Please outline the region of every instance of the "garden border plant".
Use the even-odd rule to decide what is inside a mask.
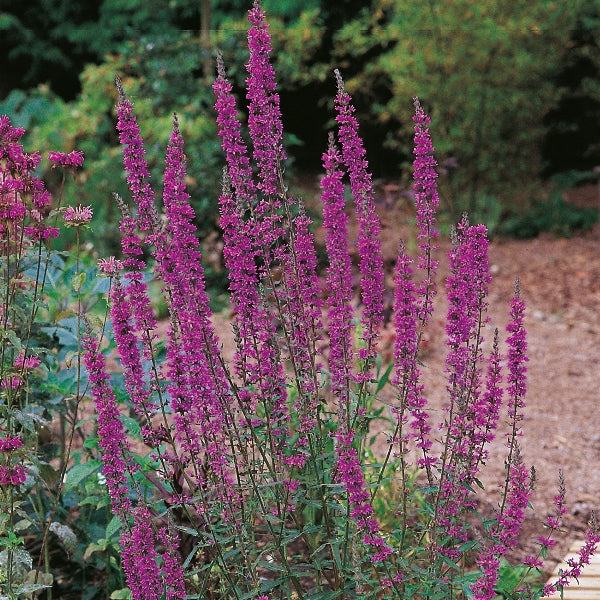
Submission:
[[[109,282],[108,301],[124,389],[117,389],[105,363],[105,326],[82,312],[80,291],[85,280],[78,263],[72,284],[77,296],[77,378],[69,440],[74,436],[78,404],[91,393],[97,412],[97,445],[112,509],[111,533],[120,532],[120,558],[128,587],[113,597],[238,599],[429,598],[495,598],[504,555],[516,548],[534,479],[520,454],[519,441],[525,403],[527,350],[523,304],[517,283],[510,307],[506,356],[501,356],[498,329],[487,350],[487,294],[490,281],[487,229],[463,218],[454,231],[449,258],[446,373],[449,405],[437,430],[429,414],[420,345],[431,318],[437,287],[436,174],[428,118],[415,97],[414,180],[418,250],[416,265],[401,244],[395,271],[393,364],[383,366],[376,346],[383,320],[384,271],[373,187],[351,100],[337,70],[336,135],[330,134],[321,185],[328,265],[325,299],[319,281],[314,240],[302,202],[290,194],[285,183],[281,117],[264,13],[257,1],[249,12],[247,97],[250,146],[244,139],[235,100],[220,57],[214,88],[218,126],[226,159],[219,208],[237,348],[231,364],[224,359],[211,320],[200,251],[185,185],[186,172],[184,146],[176,115],[166,155],[162,216],[156,207],[139,126],[119,78],[118,127],[133,209],[119,198],[123,257],[99,260],[99,268]],[[5,552],[3,594],[12,599],[50,587],[50,579],[15,580],[15,556],[25,550],[14,521],[27,490],[26,475],[38,450],[31,441],[39,432],[15,418],[15,398],[25,403],[34,384],[25,371],[39,366],[40,349],[23,343],[13,329],[21,261],[24,235],[41,242],[57,230],[22,222],[43,223],[39,210],[51,199],[26,186],[37,161],[23,155],[17,140],[22,133],[1,117],[4,302],[2,316],[3,386],[0,491],[9,516],[3,523]],[[566,512],[563,480],[554,502],[557,514],[547,518],[537,555],[524,557],[509,597],[522,599],[556,592],[576,578],[600,540],[595,522],[590,523],[584,548],[555,586],[528,587],[532,573],[538,573]],[[478,476],[487,459],[487,446],[501,430],[503,400],[508,415],[506,475],[496,516],[483,520],[483,538],[471,535],[469,522],[477,513]],[[360,304],[356,303],[343,178],[348,177],[356,215]],[[147,272],[161,281],[170,323],[162,345],[148,293]],[[62,460],[56,503],[40,517],[43,547],[49,532],[60,531],[55,519],[69,457]],[[370,424],[377,418],[389,422],[389,447],[382,457],[370,449]],[[67,207],[62,217],[79,231],[93,217],[86,207]],[[71,153],[52,157],[67,170],[81,165],[82,156]],[[37,295],[27,302],[34,322]],[[79,370],[83,356],[88,381]]]

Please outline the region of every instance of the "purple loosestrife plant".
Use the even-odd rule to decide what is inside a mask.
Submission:
[[[363,333],[364,347],[359,349],[359,358],[365,362],[358,377],[366,383],[372,378],[373,364],[376,352],[375,343],[383,321],[383,293],[384,289],[383,262],[379,237],[380,223],[375,211],[374,202],[374,192],[371,175],[368,171],[368,164],[362,140],[358,133],[358,122],[353,114],[355,110],[351,102],[351,97],[345,90],[341,74],[336,69],[335,73],[338,89],[335,101],[337,114],[338,132],[343,158],[350,180],[350,184],[355,203],[359,228],[357,239],[357,244],[360,257],[361,289]]]
[[[435,168],[437,164],[433,155],[434,150],[429,131],[430,118],[423,110],[417,97],[414,98],[415,114],[413,121],[415,122],[414,149],[415,158],[413,162],[416,217],[420,254],[419,252],[418,266],[425,275],[419,286],[419,295],[421,299],[419,311],[419,317],[422,322],[426,323],[433,310],[433,299],[436,293],[436,285],[435,278],[438,262],[432,254],[438,248],[434,241],[438,236],[436,225],[436,214],[439,204],[436,180],[437,174]]]
[[[486,227],[460,221],[449,257],[447,331],[447,412],[436,434],[427,400],[428,368],[419,346],[431,319],[437,287],[436,173],[428,117],[415,98],[414,181],[418,250],[414,259],[401,244],[395,272],[393,364],[376,380],[377,347],[382,321],[384,274],[374,190],[351,101],[338,72],[335,104],[338,142],[332,133],[323,160],[321,194],[328,265],[322,299],[311,223],[300,201],[289,194],[284,180],[282,128],[268,26],[259,1],[249,11],[247,99],[249,103],[248,142],[220,55],[214,85],[216,116],[226,163],[219,206],[236,347],[230,367],[215,334],[188,194],[184,145],[176,117],[167,149],[163,185],[163,216],[154,206],[141,136],[130,103],[120,87],[117,111],[125,165],[135,207],[122,215],[123,261],[106,259],[101,267],[114,281],[111,293],[113,325],[133,416],[140,422],[148,454],[133,461],[126,444],[119,406],[115,404],[95,338],[87,335],[84,343],[92,393],[98,404],[100,441],[114,512],[123,519],[123,565],[134,598],[183,598],[186,594],[217,599],[276,598],[493,598],[500,575],[500,558],[515,551],[530,494],[530,478],[518,445],[526,387],[524,305],[517,294],[511,306],[507,357],[501,355],[498,331],[489,349],[484,343],[489,275]],[[470,538],[469,521],[476,519],[478,476],[488,457],[487,445],[501,432],[504,395],[508,397],[507,472],[502,500],[479,540]],[[143,277],[149,266],[162,285],[169,316],[164,360],[155,351],[153,319]],[[355,204],[361,299],[355,300],[345,197],[346,178]],[[378,457],[367,446],[374,420],[389,422],[389,449]],[[551,533],[559,529],[564,507],[564,492],[556,500],[557,516],[545,523]],[[598,538],[590,531],[589,543],[570,575],[575,577]],[[539,569],[540,557],[527,557],[524,564]]]

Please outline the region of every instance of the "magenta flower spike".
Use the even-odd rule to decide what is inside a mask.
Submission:
[[[523,420],[523,410],[525,406],[525,398],[527,386],[526,374],[527,370],[525,364],[528,360],[527,351],[526,331],[524,325],[525,303],[520,297],[519,283],[517,279],[515,286],[515,294],[511,303],[510,314],[510,321],[506,328],[509,335],[507,339],[508,349],[508,354],[507,358],[508,366],[507,392],[509,405],[509,415],[513,425],[513,430],[520,427],[519,423]]]
[[[217,120],[228,167],[220,202],[221,225],[225,241],[224,252],[225,263],[229,271],[229,287],[235,315],[234,321],[239,333],[239,341],[235,359],[237,374],[250,386],[262,381],[263,390],[268,381],[278,381],[277,390],[270,389],[272,394],[283,401],[285,390],[284,376],[273,344],[276,332],[270,316],[263,304],[258,291],[260,277],[254,258],[260,254],[257,244],[261,237],[261,224],[254,219],[247,222],[241,217],[245,208],[255,205],[256,192],[246,146],[242,138],[231,86],[225,75],[221,56],[217,58],[218,76],[213,86],[216,97]]]
[[[253,7],[248,13],[251,26],[248,32],[248,46],[250,54],[247,70],[249,75],[246,81],[249,104],[248,124],[253,144],[253,155],[259,170],[259,179],[258,188],[267,196],[276,196],[278,192],[279,175],[282,163],[286,157],[283,147],[282,134],[283,129],[279,101],[279,96],[276,92],[275,72],[270,61],[271,39],[263,10],[259,0],[255,0]]]
[[[118,119],[117,124],[120,142],[123,148],[123,161],[127,177],[127,181],[137,209],[138,226],[141,232],[152,232],[158,220],[155,206],[154,193],[148,180],[150,176],[148,165],[145,156],[145,148],[133,109],[132,103],[126,98],[120,78],[116,76],[116,83],[119,95],[117,110]]]
[[[110,312],[113,325],[114,337],[119,353],[124,372],[124,378],[125,386],[135,410],[138,415],[152,415],[157,407],[150,400],[150,392],[147,388],[140,350],[137,337],[134,332],[134,327],[132,323],[132,310],[127,297],[126,292],[121,283],[120,279],[117,274],[110,291],[111,308]]]
[[[327,301],[327,319],[329,335],[329,369],[331,376],[331,391],[339,402],[349,407],[351,384],[355,378],[352,372],[353,359],[352,329],[352,268],[348,249],[347,232],[348,217],[344,211],[345,206],[343,178],[344,173],[341,167],[342,158],[334,143],[333,134],[330,134],[328,151],[322,155],[325,174],[321,181],[321,196],[323,204],[323,223],[326,233],[326,247],[329,260],[327,275],[327,287],[329,294]]]
[[[238,118],[235,99],[232,93],[232,86],[226,77],[222,56],[218,53],[217,60],[218,76],[213,85],[213,90],[216,98],[215,109],[217,113],[217,123],[219,127],[218,133],[222,140],[222,148],[225,153],[229,178],[237,199],[243,205],[252,206],[256,200],[256,191],[247,147],[241,135],[241,124]]]
[[[433,155],[434,149],[429,132],[430,117],[423,111],[418,99],[414,97],[415,114],[412,120],[415,122],[414,149],[415,158],[413,164],[416,213],[416,220],[418,231],[419,249],[418,266],[425,274],[424,279],[419,283],[418,292],[421,302],[418,313],[419,318],[424,324],[433,312],[433,299],[436,294],[435,276],[439,262],[433,258],[432,254],[438,247],[435,243],[438,233],[436,226],[436,214],[439,203],[436,180],[438,175],[435,169],[437,164]]]
[[[429,416],[426,410],[426,400],[423,395],[423,386],[420,382],[420,370],[417,365],[418,344],[416,288],[412,279],[411,259],[402,247],[398,257],[395,276],[395,290],[394,323],[396,335],[394,343],[394,362],[395,370],[392,383],[399,388],[401,406],[393,409],[398,419],[403,419],[406,407],[411,413],[410,431],[406,437],[406,441],[412,438],[421,455],[416,463],[421,467],[428,468],[438,460],[428,454],[433,444],[430,438],[431,427]]]
[[[350,185],[354,198],[359,226],[357,245],[360,258],[361,285],[363,310],[362,318],[364,347],[359,350],[359,357],[366,362],[359,378],[365,381],[371,380],[373,363],[376,353],[375,345],[383,319],[384,267],[379,237],[380,231],[380,221],[375,211],[373,186],[362,141],[358,133],[358,122],[353,114],[355,110],[352,104],[350,95],[346,92],[340,73],[335,71],[338,87],[335,103],[337,113],[338,135],[342,148],[343,161],[350,178]]]
[[[128,586],[130,588],[133,600],[159,600],[163,594],[163,584],[157,560],[158,556],[155,549],[156,538],[152,528],[152,518],[147,508],[141,504],[133,509],[133,526],[131,530],[123,533],[121,538],[122,558],[123,569],[125,573]]]
[[[126,474],[133,471],[134,467],[130,460],[129,446],[114,393],[109,383],[110,377],[107,372],[104,358],[100,352],[98,342],[89,329],[83,339],[84,360],[88,372],[92,395],[97,412],[99,444],[102,453],[103,471],[106,481],[113,512],[126,523],[132,508],[127,481]]]
[[[491,600],[497,596],[494,589],[499,577],[500,558],[516,546],[530,496],[530,483],[528,470],[522,462],[517,445],[516,450],[512,459],[508,484],[506,490],[506,498],[503,508],[490,532],[491,536],[494,541],[489,547],[485,548],[477,559],[477,563],[483,573],[471,587],[475,600]]]
[[[378,522],[374,515],[374,510],[370,500],[370,494],[366,487],[364,475],[362,471],[360,459],[356,450],[352,445],[353,434],[346,432],[341,424],[337,434],[336,455],[337,459],[336,472],[339,481],[344,484],[350,508],[350,514],[363,538],[363,542],[369,550],[371,562],[376,563],[384,561],[393,551],[386,543],[381,534]]]
[[[166,588],[166,600],[175,600],[187,598],[184,574],[179,553],[179,541],[176,529],[170,523],[169,527],[160,527],[157,537],[164,550],[161,554],[163,575]]]
[[[156,273],[164,280],[171,317],[171,324],[167,347],[167,375],[170,383],[167,387],[174,413],[176,436],[183,449],[198,461],[203,454],[223,484],[217,492],[230,501],[236,495],[232,490],[227,456],[222,449],[226,447],[225,430],[228,417],[225,410],[230,400],[228,382],[220,362],[218,341],[211,323],[211,312],[205,286],[201,252],[192,221],[194,214],[189,202],[189,196],[185,190],[186,162],[182,138],[175,115],[172,132],[166,154],[163,198],[166,220],[165,232],[155,240]],[[201,470],[196,467],[193,473],[201,478]]]
[[[146,267],[143,257],[142,240],[137,231],[146,234],[148,243],[153,243],[158,229],[157,225],[158,221],[153,192],[148,181],[150,175],[145,157],[144,145],[131,103],[125,96],[120,78],[116,77],[116,83],[119,94],[117,108],[119,137],[123,148],[124,165],[127,176],[127,180],[136,208],[136,218],[130,215],[120,201],[123,216],[120,225],[122,250],[125,257],[123,263],[128,270],[124,275],[124,279],[128,281],[127,292],[135,320],[136,332],[143,346],[143,357],[147,360],[152,360],[152,344],[154,337],[151,332],[157,327],[148,294],[147,286],[143,281],[143,272]]]

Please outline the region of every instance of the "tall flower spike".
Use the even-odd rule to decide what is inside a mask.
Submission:
[[[515,294],[511,302],[510,321],[506,328],[509,335],[507,339],[508,349],[508,370],[507,391],[509,402],[509,414],[514,427],[519,428],[519,424],[523,419],[523,410],[525,406],[525,398],[527,386],[526,379],[527,368],[524,364],[528,361],[527,352],[526,332],[524,325],[525,302],[521,299],[519,280],[515,281]]]
[[[473,508],[473,503],[471,491],[479,462],[473,453],[473,423],[485,422],[485,407],[480,400],[481,373],[483,364],[481,345],[483,338],[480,332],[486,321],[486,306],[487,289],[490,279],[487,253],[488,249],[487,230],[483,225],[470,226],[465,215],[458,225],[449,258],[451,272],[446,283],[448,302],[447,325],[447,338],[448,354],[446,360],[450,406],[449,418],[446,424],[446,442],[442,461],[445,465],[440,482],[442,502],[439,512],[438,526],[443,529],[451,527],[462,510]],[[450,542],[450,547],[439,549],[453,560],[460,558],[460,553]],[[455,538],[462,541],[466,540],[466,528],[457,526]]]
[[[130,588],[133,600],[159,600],[163,595],[163,586],[157,561],[158,556],[155,549],[155,537],[152,527],[152,518],[146,506],[139,505],[133,509],[134,523],[131,531],[123,532],[121,540],[123,569],[125,573],[128,586]]]
[[[277,196],[278,180],[281,164],[286,157],[283,147],[282,136],[283,131],[279,100],[276,90],[275,72],[270,61],[271,39],[263,10],[259,0],[255,0],[253,8],[248,13],[251,26],[248,32],[248,45],[250,56],[247,68],[249,76],[246,81],[247,85],[247,98],[249,102],[249,112],[248,123],[253,145],[253,155],[259,170],[259,189],[267,196]]]
[[[119,137],[123,150],[123,159],[129,187],[137,210],[135,218],[122,208],[123,216],[120,226],[122,237],[122,247],[125,257],[124,264],[129,270],[124,276],[130,283],[127,290],[136,321],[135,325],[144,348],[143,355],[146,360],[152,360],[152,331],[156,328],[156,323],[150,302],[147,287],[143,280],[143,272],[146,266],[143,256],[142,240],[138,234],[138,230],[147,235],[147,242],[152,243],[158,234],[159,220],[155,206],[154,193],[148,181],[150,175],[145,155],[144,143],[133,110],[133,105],[125,96],[121,80],[117,75],[115,79],[119,96],[117,107]]]
[[[217,122],[228,166],[224,174],[223,191],[219,200],[221,219],[220,224],[223,229],[225,263],[229,271],[231,301],[235,311],[234,325],[238,333],[235,360],[236,372],[245,385],[240,391],[252,414],[257,402],[268,400],[275,416],[274,425],[282,440],[287,427],[281,428],[287,418],[285,376],[276,345],[276,331],[274,322],[259,291],[259,283],[272,259],[270,244],[281,235],[271,225],[269,216],[265,215],[266,207],[257,205],[255,188],[246,146],[242,139],[231,86],[225,77],[222,59],[217,56],[218,76],[213,86],[216,97]],[[257,267],[257,256],[263,264],[261,273]],[[246,222],[243,217],[248,209],[251,218]]]
[[[150,174],[147,162],[145,158],[146,153],[138,124],[133,112],[133,104],[126,98],[121,79],[117,76],[115,80],[119,96],[117,107],[118,120],[117,125],[121,145],[123,146],[123,160],[128,184],[138,211],[138,225],[141,232],[151,232],[156,226],[158,219],[155,206],[154,193],[149,183]]]
[[[412,280],[411,260],[402,245],[398,257],[395,278],[395,294],[394,321],[396,336],[394,344],[394,354],[395,370],[393,382],[399,389],[401,406],[394,409],[398,419],[403,420],[407,407],[413,417],[410,425],[411,431],[407,437],[416,439],[416,447],[420,449],[422,455],[418,460],[418,466],[428,468],[437,460],[429,455],[432,444],[429,434],[431,430],[428,413],[425,409],[426,401],[423,395],[423,385],[419,383],[420,375],[417,356],[418,352],[417,307],[415,286]]]
[[[146,386],[145,379],[137,337],[134,333],[131,321],[132,310],[121,282],[117,273],[110,291],[111,305],[111,317],[113,324],[114,336],[124,370],[124,379],[126,389],[138,415],[152,415],[155,408],[154,404],[150,402],[150,393]]]
[[[331,390],[341,403],[349,405],[351,384],[354,379],[352,372],[353,359],[352,340],[352,278],[351,261],[348,250],[347,231],[348,218],[345,212],[344,186],[342,180],[344,173],[340,166],[341,156],[334,142],[333,134],[329,134],[329,150],[323,154],[323,163],[325,174],[321,181],[321,196],[323,204],[323,224],[326,234],[325,240],[329,264],[327,275],[327,287],[329,291],[327,316],[329,335],[329,368],[331,375]]]
[[[366,347],[359,349],[359,357],[365,361],[365,367],[359,377],[366,381],[372,378],[372,367],[376,352],[375,345],[383,319],[383,304],[384,276],[383,259],[379,237],[381,225],[374,206],[374,191],[363,144],[358,132],[358,121],[353,115],[355,110],[351,102],[351,98],[346,91],[339,71],[335,70],[338,89],[335,102],[343,160],[349,175],[351,188],[355,202],[359,226],[357,247],[360,258],[360,265],[363,312],[362,320],[364,332],[363,337]]]
[[[439,262],[433,258],[432,252],[438,248],[434,241],[438,236],[436,225],[436,213],[439,203],[436,180],[437,176],[435,168],[437,164],[433,155],[434,150],[429,131],[430,118],[423,110],[417,97],[414,98],[415,114],[412,120],[415,122],[414,149],[415,158],[413,163],[416,218],[420,251],[418,261],[418,267],[424,271],[425,276],[419,285],[418,292],[421,299],[421,305],[419,309],[419,318],[425,323],[434,310],[432,302],[436,293],[435,274]]]
[[[103,471],[107,484],[113,512],[126,523],[132,508],[127,484],[126,473],[131,472],[133,467],[129,460],[130,452],[123,424],[121,420],[114,393],[109,383],[110,378],[106,370],[104,358],[100,352],[98,342],[89,326],[85,326],[87,330],[83,340],[84,360],[89,376],[89,380],[97,414],[99,444],[102,453]]]
[[[238,202],[248,206],[253,204],[256,193],[247,147],[241,135],[241,124],[238,118],[235,99],[232,93],[232,84],[226,79],[222,55],[218,52],[217,59],[218,76],[213,85],[213,90],[216,97],[215,109],[217,113],[217,123],[219,127],[218,133],[222,140],[222,148],[225,153],[228,167],[228,174]]]
[[[224,409],[229,401],[229,385],[218,358],[219,354],[218,341],[210,320],[212,314],[206,292],[202,258],[193,223],[194,214],[185,188],[186,164],[183,141],[175,114],[172,131],[166,155],[163,198],[167,220],[164,233],[157,238],[155,253],[157,273],[164,279],[171,318],[171,331],[168,337],[167,356],[170,384],[168,389],[172,402],[178,439],[197,461],[204,451],[212,471],[224,483],[218,490],[222,499],[231,500],[235,495],[230,484],[226,454],[222,453],[227,417]],[[194,471],[195,476],[201,476],[196,464]]]

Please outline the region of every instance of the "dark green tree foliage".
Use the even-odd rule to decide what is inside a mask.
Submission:
[[[587,0],[580,11],[575,24],[571,31],[569,41],[560,62],[560,68],[554,80],[558,93],[557,101],[543,119],[548,129],[543,144],[544,176],[571,173],[571,180],[590,178],[593,168],[600,165],[600,5],[594,0]]]
[[[73,98],[78,88],[78,75],[86,62],[94,59],[97,55],[92,47],[86,44],[94,42],[88,39],[85,44],[72,39],[72,32],[77,30],[84,22],[93,21],[97,19],[102,0],[88,0],[84,2],[71,2],[67,0],[29,0],[24,2],[12,0],[0,0],[0,98],[5,97],[14,87],[23,89],[52,80],[54,91],[66,98]]]

